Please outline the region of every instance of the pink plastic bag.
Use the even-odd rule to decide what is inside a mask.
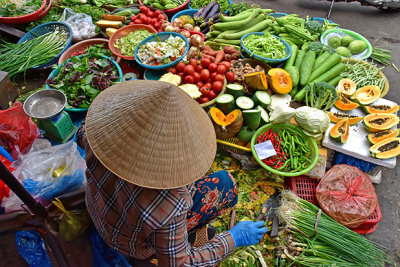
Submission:
[[[23,154],[29,151],[32,144],[35,139],[40,136],[39,130],[30,117],[24,112],[22,103],[18,102],[15,102],[12,107],[6,110],[0,110],[0,146],[1,146],[10,153],[13,158],[17,155],[18,151],[17,152],[16,146],[18,146],[18,150]]]
[[[355,228],[367,220],[374,211],[378,202],[374,187],[368,175],[367,175],[359,169],[355,167],[343,164],[339,164],[330,169],[323,177],[317,187],[316,192],[316,198],[321,208],[331,217],[341,224],[350,228]]]

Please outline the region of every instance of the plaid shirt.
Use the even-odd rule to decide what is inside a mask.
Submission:
[[[195,189],[193,185],[169,190],[155,190],[136,186],[118,177],[105,168],[95,156],[87,142],[83,124],[78,131],[77,140],[79,146],[85,148],[87,168],[86,175],[87,179],[86,198],[86,205],[93,222],[99,233],[109,246],[122,253],[138,259],[146,259],[156,254],[160,266],[213,266],[233,252],[235,247],[233,238],[227,231],[217,235],[204,246],[196,248],[189,246],[186,220],[187,212],[191,209],[193,202],[192,197]]]

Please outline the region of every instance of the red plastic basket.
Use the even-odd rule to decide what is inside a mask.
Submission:
[[[9,24],[21,24],[26,23],[39,19],[43,14],[43,13],[47,11],[43,9],[47,6],[47,0],[43,0],[43,3],[41,7],[37,10],[29,14],[21,16],[15,17],[0,17],[0,23]],[[50,3],[50,8],[48,8],[47,12],[50,10],[51,6],[51,4]]]
[[[177,7],[173,9],[165,10],[161,10],[170,17],[171,17],[176,13],[186,8],[190,1],[191,0],[186,0],[188,1],[185,1],[182,5]],[[138,0],[139,4],[142,5],[143,5],[142,1],[140,0]],[[150,5],[149,7],[151,7]]]
[[[286,183],[293,192],[298,196],[303,199],[308,201],[313,204],[318,206],[315,194],[316,194],[316,188],[318,184],[317,180],[310,178],[306,176],[299,176],[295,177],[290,177]],[[377,203],[376,209],[369,218],[369,219],[357,227],[352,230],[361,234],[369,234],[373,232],[376,228],[376,224],[382,219],[382,215],[379,203]]]

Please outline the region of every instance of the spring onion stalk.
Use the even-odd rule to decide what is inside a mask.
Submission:
[[[347,62],[345,65],[345,70],[341,74],[344,78],[348,78],[354,81],[357,87],[360,88],[369,85],[375,85],[382,89],[383,89],[386,81],[387,80],[378,73],[383,68],[378,68],[373,64],[366,62],[361,61],[354,64]]]
[[[394,264],[385,251],[385,248],[378,244],[367,239],[337,222],[322,211],[316,233],[315,232],[315,227],[317,215],[319,208],[312,204],[298,197],[290,191],[282,191],[282,197],[281,206],[279,210],[279,215],[281,219],[291,231],[294,236],[295,242],[306,244],[308,245],[300,256],[296,257],[290,256],[294,262],[307,266],[335,265],[336,266],[384,266],[385,263]]]
[[[370,57],[372,60],[377,62],[385,66],[389,65],[392,57],[392,51],[386,49],[380,48],[376,46],[373,46],[372,53]]]
[[[22,72],[25,73],[29,69],[36,66],[47,63],[60,53],[65,46],[68,39],[67,33],[61,29],[57,29],[51,33],[47,33],[31,40],[19,44],[5,43],[0,45],[0,70],[4,71],[9,73],[10,77]]]

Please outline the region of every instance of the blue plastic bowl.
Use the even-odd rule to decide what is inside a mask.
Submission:
[[[317,21],[321,23],[322,24],[324,24],[325,20],[324,18],[318,17],[311,17],[310,20],[313,21]],[[333,21],[329,20],[326,20],[330,23],[335,24]]]
[[[197,14],[198,9],[185,9],[187,10],[183,10],[179,12],[178,12],[172,17],[171,22],[175,21],[173,20],[180,17],[186,15],[193,17],[196,12]]]
[[[89,109],[87,108],[75,108],[68,105],[68,103],[67,103],[65,108],[64,109],[68,112],[85,112]],[[123,82],[123,75],[122,70],[118,64],[118,63],[113,60],[109,57],[105,56],[102,57],[110,59],[116,68],[117,68],[118,74],[120,78],[119,82]],[[60,65],[59,66],[59,67],[53,70],[48,77],[47,80],[58,75],[60,67],[64,65],[72,59],[70,58]],[[46,89],[52,89],[47,83],[45,86]],[[86,56],[84,55],[79,55],[78,57],[80,58]]]
[[[263,61],[270,64],[277,64],[285,61],[291,56],[292,52],[291,46],[285,41],[279,37],[271,34],[273,36],[282,42],[285,48],[286,57],[279,59],[275,59],[265,58],[258,55],[254,54],[245,47],[242,41],[250,35],[265,35],[265,33],[263,32],[252,32],[254,33],[249,33],[244,35],[241,39],[240,41],[241,45],[241,47],[244,51],[246,53],[252,57],[259,60]]]
[[[271,13],[267,15],[274,17],[275,18],[277,18],[288,15],[289,14],[277,12],[275,13]]]
[[[162,42],[169,38],[171,35],[175,37],[177,36],[184,40],[186,44],[186,47],[184,52],[179,58],[172,62],[167,64],[157,66],[153,66],[141,63],[139,59],[137,54],[140,47],[145,44],[149,42],[155,42],[157,41],[154,35],[152,35],[142,40],[136,48],[134,55],[136,62],[141,66],[148,69],[159,70],[165,69],[175,65],[180,62],[187,53],[189,50],[189,41],[183,35],[173,32],[161,32],[156,34]]]
[[[71,27],[67,24],[62,22],[49,22],[40,25],[34,28],[21,37],[17,44],[27,41],[31,40],[47,33],[55,31],[56,28],[61,28],[68,32],[69,37],[64,48],[58,55],[48,62],[34,67],[32,68],[37,68],[39,69],[52,67],[51,66],[58,63],[58,60],[63,53],[71,46],[72,38],[72,31]]]
[[[192,9],[190,5],[191,0],[190,2],[189,0],[188,7],[190,9]],[[228,0],[230,6],[233,2],[231,0]],[[227,12],[226,10],[225,12]],[[173,20],[172,19],[172,21],[173,21]]]

